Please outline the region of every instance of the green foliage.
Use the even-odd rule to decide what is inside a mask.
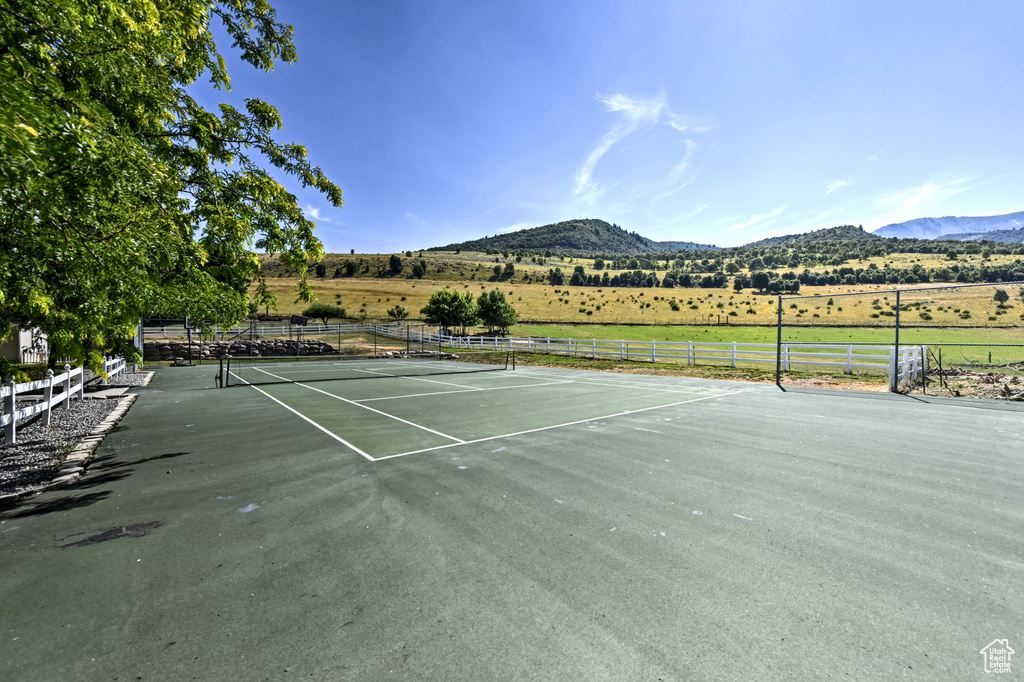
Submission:
[[[277,297],[275,293],[270,290],[265,278],[261,276],[258,280],[252,303],[258,309],[259,306],[264,306],[265,310],[265,314],[269,315],[270,307],[277,311]],[[250,317],[256,317],[253,313]]]
[[[409,311],[403,306],[397,305],[392,308],[388,309],[387,313],[389,317],[397,321],[401,321],[409,316]]]
[[[1007,302],[1010,297],[1007,291],[1002,289],[996,289],[994,293],[993,300],[1001,306]]]
[[[551,257],[551,249],[556,248],[567,254],[574,255],[582,253],[645,253],[669,250],[689,250],[715,247],[688,242],[656,242],[602,220],[592,219],[577,219],[440,247],[431,250],[457,250],[510,253],[520,250],[545,252],[545,257]]]
[[[16,364],[3,357],[0,357],[0,379],[6,379],[7,376],[12,376],[15,383],[24,383],[30,381],[30,377]]]
[[[481,293],[476,302],[477,314],[482,324],[487,325],[492,332],[496,329],[503,334],[507,334],[510,327],[518,323],[518,313],[507,301],[504,293],[496,288],[491,291]]]
[[[420,312],[428,324],[437,324],[446,329],[452,329],[458,327],[463,329],[475,323],[477,318],[477,311],[472,294],[468,292],[460,293],[450,289],[446,288],[434,292]]]
[[[765,291],[768,287],[770,283],[770,275],[764,271],[758,271],[751,274],[751,285],[761,291]]]
[[[348,317],[344,308],[337,305],[324,303],[315,303],[306,308],[301,314],[305,317],[322,320],[325,325],[328,324],[328,319],[344,319]]]
[[[398,255],[391,255],[389,259],[389,268],[391,272],[397,273],[401,273],[403,269],[403,263],[401,259]]]
[[[341,191],[308,161],[303,145],[278,143],[272,136],[282,120],[271,104],[248,98],[244,111],[225,104],[208,112],[188,94],[188,87],[205,77],[217,88],[229,89],[229,78],[209,25],[216,16],[248,64],[269,72],[277,60],[296,61],[291,27],[278,22],[275,11],[263,0],[180,0],[169,4],[128,0],[62,0],[58,3],[6,0],[0,10],[0,222],[0,329],[12,322],[38,326],[48,333],[56,356],[69,356],[97,367],[103,351],[138,358],[131,340],[138,317],[159,314],[231,325],[248,313],[247,287],[260,275],[254,249],[280,254],[283,264],[301,273],[324,253],[294,197],[263,168],[265,163],[326,195],[331,204],[341,206]],[[307,285],[299,290],[301,300],[312,299]]]

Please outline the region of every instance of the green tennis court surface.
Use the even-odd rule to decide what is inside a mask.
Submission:
[[[1020,406],[848,392],[779,391],[775,386],[535,368],[469,374],[214,388],[214,367],[159,368],[157,377],[103,444],[80,483],[0,509],[0,680],[105,680],[264,679],[605,680],[984,679],[982,648],[999,638],[1018,651],[1024,639],[1024,416]]]
[[[550,370],[482,371],[463,374],[441,374],[445,369],[417,361],[421,374],[393,376],[401,362],[386,360],[359,364],[356,376],[349,374],[352,360],[310,369],[311,363],[278,363],[258,365],[252,374],[244,375],[248,381],[268,381],[270,385],[237,387],[255,391],[267,401],[265,410],[277,407],[296,415],[296,429],[317,429],[346,448],[372,461],[409,455],[544,430],[564,428],[586,421],[660,409],[724,395],[727,391],[681,386],[668,386],[626,377],[557,375]],[[330,377],[335,370],[353,378],[375,378],[371,381],[323,380],[318,371]],[[289,383],[273,384],[274,380],[303,382],[312,379],[313,383]]]

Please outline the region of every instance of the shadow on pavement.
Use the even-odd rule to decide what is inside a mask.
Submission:
[[[103,500],[110,496],[111,491],[107,490],[79,494],[75,494],[65,487],[63,494],[53,492],[45,494],[42,498],[31,498],[19,501],[5,513],[0,510],[0,518],[24,518],[43,515],[58,512],[65,512],[87,506]]]

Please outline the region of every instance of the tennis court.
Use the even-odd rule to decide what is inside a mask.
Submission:
[[[526,368],[515,369],[512,353],[463,353],[443,359],[433,356],[410,358],[313,359],[226,364],[224,385],[256,391],[265,398],[367,460],[376,461],[575,425],[583,422],[669,408],[727,395],[729,391],[674,385],[662,385],[647,378],[612,375],[575,376],[550,369]]]
[[[274,374],[264,385],[215,387],[216,366],[161,368],[76,484],[0,509],[0,679],[563,680],[984,679],[982,648],[1003,638],[1018,652],[1024,637],[1024,417],[1021,405],[852,391],[781,390],[773,385],[533,367],[439,374],[433,357],[404,377],[393,358],[344,366],[373,374],[373,380],[315,380],[293,359],[262,359],[240,377]]]

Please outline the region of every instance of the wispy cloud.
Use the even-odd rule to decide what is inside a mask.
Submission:
[[[321,215],[321,209],[314,207],[311,205],[307,205],[304,210],[304,216],[308,219],[313,220],[318,222],[329,223],[331,222],[331,220]]]
[[[618,114],[619,120],[602,137],[600,141],[588,155],[576,174],[573,195],[590,205],[608,189],[594,179],[594,171],[603,157],[615,145],[641,128],[655,126],[665,118],[667,124],[676,130],[701,132],[711,128],[706,122],[693,120],[669,111],[664,93],[652,99],[639,99],[620,93],[606,96],[598,95],[597,99],[604,104],[607,111]],[[685,157],[671,169],[664,183],[660,183],[662,191],[653,200],[657,200],[672,195],[691,181],[680,184],[681,177],[688,165],[695,143],[687,139]],[[663,189],[666,184],[670,186],[669,190]]]
[[[709,120],[691,116],[668,113],[666,124],[675,129],[682,132],[691,131],[700,133],[710,131],[714,127]]]
[[[679,184],[682,175],[689,165],[689,159],[696,145],[692,140],[686,140],[686,151],[683,158],[670,171],[666,179],[666,183],[671,188],[652,197],[651,204],[665,198],[672,196],[694,181],[693,177]]]
[[[730,227],[728,231],[733,232],[753,226],[757,225],[763,228],[775,223],[774,219],[783,213],[789,204],[782,206],[767,214],[757,214],[752,216],[744,222]]]
[[[422,229],[425,229],[429,227],[429,225],[427,221],[419,215],[411,211],[406,210],[404,216],[408,222],[409,221],[413,223],[418,227]]]
[[[874,153],[870,155],[866,158],[866,161],[872,163],[878,161],[881,157],[883,153],[883,150],[879,150]]]
[[[852,182],[848,180],[840,180],[835,180],[828,184],[826,190],[825,194],[827,195],[839,189],[852,185]]]
[[[605,133],[600,143],[593,149],[576,175],[576,186],[573,195],[580,196],[588,203],[592,203],[603,191],[592,178],[594,170],[600,160],[612,146],[632,133],[645,122],[656,123],[661,112],[665,105],[664,96],[651,100],[637,100],[621,94],[616,94],[606,97],[597,96],[599,100],[604,103],[607,111],[620,113],[622,120]]]
[[[682,216],[684,218],[690,218],[694,217],[700,213],[707,208],[711,204],[705,203],[693,210]]]
[[[947,200],[961,193],[974,189],[970,178],[960,178],[951,180],[926,182],[917,186],[882,194],[876,199],[875,206],[883,215],[874,221],[878,226],[926,216],[920,214],[941,211],[941,205]]]
[[[527,222],[521,222],[498,230],[497,234],[502,234],[514,232],[534,227],[537,226],[533,223]]]

